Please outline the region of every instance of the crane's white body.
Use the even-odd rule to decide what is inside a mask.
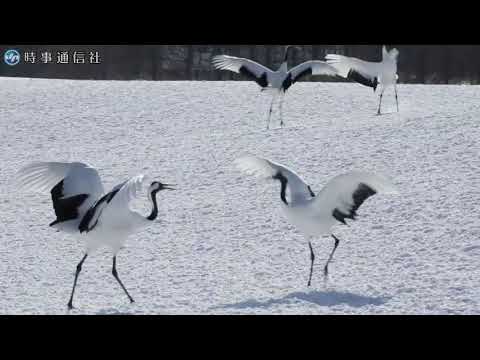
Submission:
[[[280,95],[283,91],[282,86],[288,75],[288,64],[285,62],[281,64],[281,65],[277,71],[269,71],[267,74],[267,78],[269,85],[269,90],[276,91]]]
[[[337,224],[337,220],[325,211],[318,210],[314,205],[312,200],[307,202],[288,205],[281,203],[281,207],[288,221],[303,233],[307,237],[330,235],[332,227]]]
[[[131,211],[131,214],[128,218],[108,215],[102,215],[103,220],[100,220],[98,224],[93,231],[86,234],[74,234],[78,238],[85,241],[85,251],[90,254],[100,248],[105,246],[109,248],[114,255],[118,253],[120,249],[124,246],[129,236],[152,224],[135,211]]]

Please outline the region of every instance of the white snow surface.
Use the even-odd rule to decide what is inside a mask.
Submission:
[[[266,131],[266,118],[270,98],[251,82],[104,82],[0,78],[0,314],[480,314],[480,86],[399,85],[401,114],[395,113],[395,100],[390,92],[384,96],[384,116],[375,116],[378,98],[369,89],[356,84],[324,83],[298,83],[286,94],[284,110],[286,128]],[[159,193],[160,215],[153,226],[131,237],[117,259],[118,274],[137,302],[131,305],[111,274],[112,258],[106,248],[89,256],[80,275],[72,312],[66,311],[76,266],[83,254],[84,245],[71,236],[48,227],[55,218],[49,195],[18,191],[15,185],[15,173],[31,161],[81,161],[97,167],[107,190],[139,172],[159,181],[178,184],[178,191]],[[307,288],[310,255],[306,238],[284,220],[280,206],[280,184],[247,177],[235,168],[233,160],[251,153],[290,166],[318,192],[333,177],[352,170],[370,171],[390,177],[399,191],[399,195],[378,195],[368,199],[359,211],[358,221],[336,228],[334,232],[342,241],[331,265],[328,282],[323,279],[322,268],[334,244],[331,238],[318,238],[314,243],[317,259],[312,288]],[[135,205],[142,213],[149,214],[146,194]],[[272,117],[278,127],[278,112]]]

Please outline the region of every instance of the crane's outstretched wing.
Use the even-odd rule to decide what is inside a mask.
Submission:
[[[34,162],[21,169],[17,174],[17,182],[20,189],[27,189],[38,192],[45,192],[50,191],[54,208],[57,218],[50,226],[54,226],[61,230],[68,231],[75,231],[76,227],[83,216],[88,210],[104,192],[102,182],[96,169],[86,164],[80,163],[40,162]]]
[[[378,193],[388,194],[389,193],[396,193],[395,187],[389,180],[377,175],[357,171],[341,175],[333,179],[327,184],[313,201],[312,206],[316,207],[319,212],[326,216],[331,215],[340,222],[346,224],[345,219],[350,219],[355,220],[357,215],[357,211],[366,200]]]
[[[268,87],[268,76],[274,73],[273,71],[262,65],[254,61],[247,59],[224,55],[220,55],[214,57],[212,61],[216,69],[222,70],[226,70],[241,74],[254,81],[260,86],[264,88]]]
[[[327,63],[332,66],[337,70],[339,76],[355,81],[363,85],[376,89],[378,85],[379,81],[378,79],[382,71],[382,63],[364,61],[356,58],[343,56],[336,54],[328,54],[326,57]]]
[[[130,221],[134,215],[130,212],[130,202],[134,199],[138,197],[143,187],[145,176],[143,175],[138,175],[121,184],[117,185],[108,193],[96,202],[88,211],[79,225],[79,230],[81,233],[93,230],[99,222],[103,223],[107,223],[113,226],[120,226],[124,223]]]
[[[283,89],[286,91],[296,82],[307,76],[312,75],[324,75],[333,76],[337,75],[337,70],[332,66],[322,61],[308,61],[297,66],[293,68],[289,71],[287,76],[283,83]]]
[[[295,67],[289,70],[292,80],[292,84],[302,79],[303,77],[311,75],[320,75],[335,76],[337,75],[337,71],[334,67],[323,61],[312,60],[314,61],[308,61],[298,65]]]
[[[287,182],[287,186],[290,192],[291,201],[299,201],[307,199],[310,199],[315,196],[311,189],[302,178],[293,171],[284,166],[263,158],[252,156],[247,156],[236,160],[235,163],[240,170],[248,174],[267,179],[274,179],[278,180],[278,176],[281,176],[285,178]]]

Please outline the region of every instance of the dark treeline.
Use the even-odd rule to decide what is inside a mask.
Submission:
[[[125,46],[109,45],[58,45],[6,46],[0,45],[2,60],[0,64],[0,76],[81,79],[116,80],[235,80],[243,78],[232,73],[213,70],[211,63],[212,57],[219,54],[229,54],[235,56],[247,57],[273,68],[280,65],[283,55],[283,46],[247,45],[134,45]],[[480,45],[394,45],[400,50],[399,67],[400,83],[423,83],[456,84],[461,83],[478,84],[480,79]],[[371,45],[301,45],[302,51],[295,51],[292,66],[307,60],[316,59],[323,60],[326,53],[331,52],[353,56],[372,61],[379,61],[381,57],[381,46]],[[6,65],[2,58],[6,49],[17,49],[22,56],[21,62],[15,66]],[[63,64],[57,63],[57,52],[69,52],[69,63]],[[81,64],[73,63],[73,52],[85,53],[85,63]],[[100,64],[89,63],[89,52],[98,52]],[[35,63],[25,63],[24,52],[35,53]],[[42,63],[41,54],[49,52],[52,56],[51,63]],[[317,78],[312,80],[333,80],[329,78]]]

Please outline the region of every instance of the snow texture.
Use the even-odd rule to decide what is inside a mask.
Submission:
[[[131,237],[117,259],[119,276],[137,302],[131,305],[111,274],[112,259],[107,249],[101,249],[86,260],[79,281],[71,314],[480,314],[480,156],[480,86],[399,85],[400,114],[396,113],[394,98],[390,91],[384,96],[384,116],[375,116],[378,98],[368,89],[357,84],[321,83],[299,83],[286,95],[284,110],[286,128],[266,131],[266,119],[270,98],[250,82],[98,82],[0,78],[0,129],[1,139],[0,208],[0,314],[66,314],[75,268],[82,256],[83,245],[70,236],[51,229],[48,225],[55,218],[49,195],[17,190],[14,173],[31,161],[83,161],[98,168],[106,190],[139,173],[164,182],[177,184],[178,191],[159,193],[160,216],[153,226]],[[251,154],[289,165],[318,192],[334,176],[357,169],[387,175],[399,190],[399,195],[375,195],[360,208],[358,221],[334,229],[341,242],[326,282],[321,270],[333,246],[333,239],[319,238],[313,243],[317,256],[312,288],[307,288],[310,255],[306,239],[283,219],[279,184],[248,177],[234,168],[234,159]],[[149,211],[146,194],[134,205],[146,215]],[[278,127],[278,112],[274,112],[273,123]]]

